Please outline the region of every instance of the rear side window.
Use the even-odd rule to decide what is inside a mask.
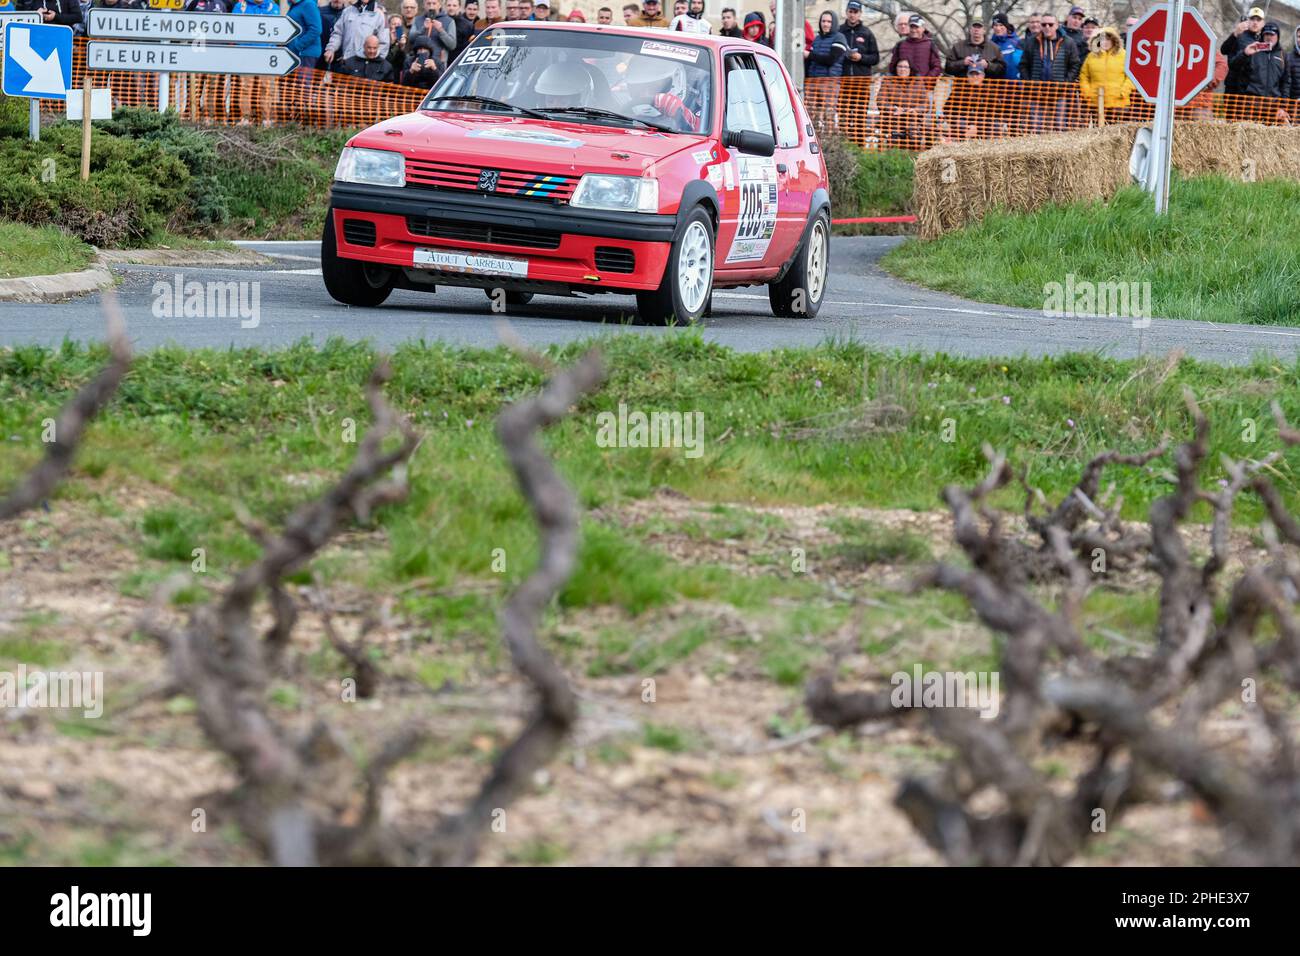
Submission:
[[[795,111],[785,78],[779,65],[769,57],[759,56],[757,61],[764,80],[769,101],[776,121],[777,133],[775,138],[778,147],[789,148],[798,146],[799,140],[798,126]]]
[[[731,131],[752,131],[774,136],[772,124],[763,82],[752,55],[733,54],[726,58],[726,109],[724,129]]]

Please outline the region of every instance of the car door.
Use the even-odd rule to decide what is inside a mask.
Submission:
[[[757,58],[774,121],[776,145],[775,153],[778,193],[778,219],[770,250],[772,264],[781,265],[787,261],[801,241],[811,205],[812,195],[820,180],[819,165],[808,165],[810,156],[800,134],[800,120],[786,74],[775,57],[759,54]]]
[[[722,167],[721,208],[718,241],[718,272],[740,274],[770,271],[774,258],[773,241],[777,234],[780,193],[776,158],[745,154],[735,147],[727,147],[728,156]],[[730,52],[724,56],[725,99],[723,133],[750,131],[776,136],[762,75],[752,52]]]

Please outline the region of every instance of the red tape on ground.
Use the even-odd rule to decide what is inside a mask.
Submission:
[[[832,225],[851,224],[874,223],[912,223],[917,221],[917,217],[913,215],[906,216],[867,217],[832,219]]]

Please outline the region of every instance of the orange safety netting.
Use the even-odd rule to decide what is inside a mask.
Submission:
[[[415,110],[428,90],[360,79],[335,72],[300,69],[285,77],[186,73],[172,74],[167,78],[167,105],[191,121],[223,124],[296,122],[311,126],[345,128],[366,127],[386,118]],[[94,70],[90,72],[94,88],[110,88],[114,107],[133,106],[159,107],[160,74]],[[86,40],[78,37],[74,50],[73,91],[81,90],[86,70]],[[43,101],[42,107],[49,112],[62,114],[64,107],[59,101]]]
[[[1150,122],[1154,109],[1137,94],[1105,97],[1104,90],[1086,101],[1078,84],[968,77],[908,78],[879,76],[805,79],[803,101],[823,132],[841,135],[866,148],[924,150],[938,143],[971,138],[999,138],[1125,122]],[[365,80],[333,72],[301,69],[284,78],[212,74],[172,74],[168,81],[168,105],[190,121],[227,124],[295,122],[318,127],[360,128],[415,109],[427,90]],[[1300,101],[1204,92],[1176,113],[1178,121],[1243,121],[1288,125],[1300,121]],[[93,86],[111,89],[114,106],[159,106],[159,74],[92,71]],[[73,87],[80,90],[85,72],[85,38],[78,38],[74,54]],[[41,105],[49,112],[62,112],[63,104],[47,100]],[[1101,106],[1104,98],[1127,106]]]
[[[804,103],[823,132],[837,133],[868,149],[897,148],[920,151],[940,143],[967,139],[1011,137],[1127,122],[1149,123],[1155,108],[1134,91],[1108,97],[1102,89],[1086,100],[1078,84],[974,77],[879,77],[807,78],[804,89]],[[1203,92],[1175,113],[1177,121],[1247,121],[1283,126],[1300,121],[1300,101]]]

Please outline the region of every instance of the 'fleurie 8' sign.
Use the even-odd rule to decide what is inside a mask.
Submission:
[[[1177,51],[1174,60],[1176,70],[1174,96],[1176,106],[1184,106],[1214,78],[1215,36],[1195,8],[1184,8]],[[1160,73],[1166,62],[1164,47],[1168,15],[1168,6],[1159,6],[1151,9],[1130,31],[1126,67],[1127,74],[1147,102],[1154,103],[1158,97]]]

